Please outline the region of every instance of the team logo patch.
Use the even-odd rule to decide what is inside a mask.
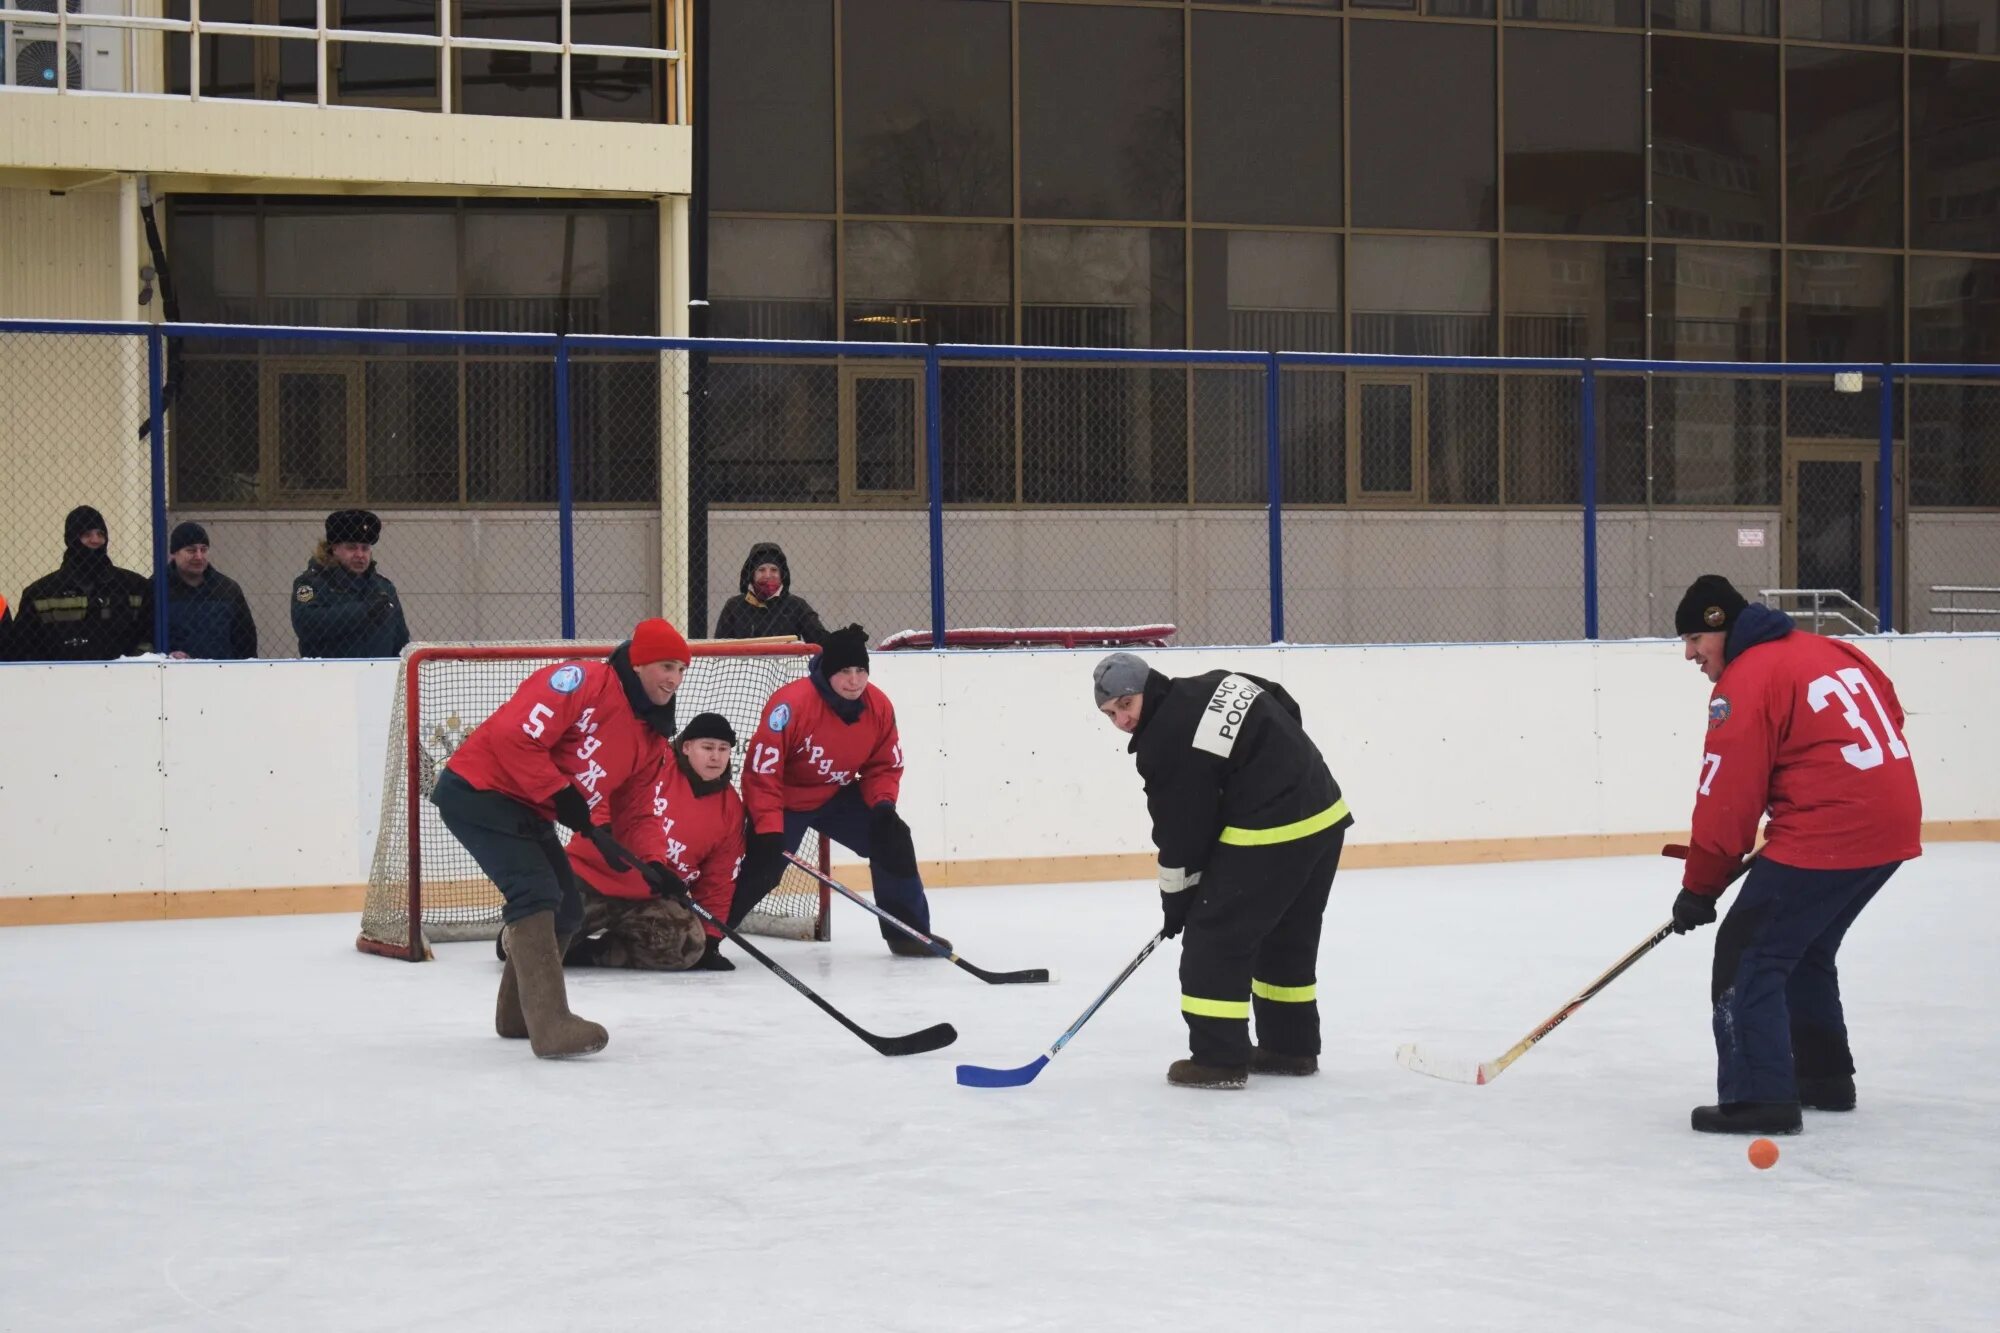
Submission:
[[[1726,697],[1718,697],[1710,701],[1709,708],[1709,729],[1716,729],[1723,725],[1731,715],[1731,703]]]
[[[302,584],[295,590],[295,599],[301,603],[310,603],[314,597],[314,592],[310,584]]]
[[[772,711],[769,717],[769,727],[775,732],[783,732],[790,721],[791,711],[788,704],[780,703]]]
[[[572,663],[559,667],[551,676],[549,680],[550,688],[561,694],[573,693],[583,683],[584,673],[582,666]]]
[[[1710,606],[1704,611],[1703,621],[1711,630],[1723,628],[1726,615],[1720,607]]]

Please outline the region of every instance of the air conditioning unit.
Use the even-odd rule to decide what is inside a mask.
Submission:
[[[126,30],[87,26],[91,14],[122,14],[124,0],[63,0],[68,14],[66,50],[58,55],[58,30],[54,25],[57,0],[10,0],[7,7],[49,14],[49,22],[11,21],[0,25],[0,85],[56,90],[66,65],[66,88],[79,91],[126,91]]]

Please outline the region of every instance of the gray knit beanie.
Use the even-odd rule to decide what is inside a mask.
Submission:
[[[1143,693],[1151,669],[1143,659],[1129,652],[1118,652],[1105,657],[1094,667],[1093,678],[1096,703],[1100,707],[1114,699],[1126,695]]]

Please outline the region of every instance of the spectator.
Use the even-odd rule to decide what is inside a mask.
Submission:
[[[186,520],[173,529],[170,539],[170,560],[174,572],[168,581],[169,623],[168,636],[169,652],[173,657],[239,660],[256,656],[257,638],[254,622],[239,584],[210,565],[208,534],[200,524]]]
[[[23,661],[104,661],[153,651],[153,583],[141,574],[112,565],[108,548],[108,530],[100,512],[87,504],[71,510],[64,522],[65,551],[59,569],[27,587],[13,631],[12,657]]]
[[[381,534],[381,521],[374,513],[359,509],[330,512],[325,521],[325,534],[293,586],[292,620],[302,656],[326,658],[396,657],[411,639],[394,584],[378,572],[371,550]]]
[[[811,604],[790,593],[790,572],[784,553],[776,543],[762,542],[753,545],[742,567],[739,583],[741,595],[730,599],[719,612],[713,632],[717,639],[791,636],[815,645],[824,645],[828,633]]]

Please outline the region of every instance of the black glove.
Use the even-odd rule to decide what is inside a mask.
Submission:
[[[911,831],[906,822],[902,820],[892,802],[882,802],[873,807],[870,817],[869,833],[871,862],[879,863],[885,871],[900,877],[916,877],[918,870]]]
[[[551,798],[557,821],[575,833],[590,834],[592,823],[588,802],[579,790],[567,783]]]
[[[688,886],[665,862],[653,861],[642,865],[641,872],[656,898],[679,902],[686,906],[689,902]]]
[[[1202,872],[1161,867],[1159,877],[1163,915],[1162,937],[1169,939],[1176,937],[1183,929],[1197,897]]]
[[[712,936],[707,938],[704,952],[701,957],[695,964],[693,970],[726,971],[735,971],[735,965],[728,959],[721,956],[720,951],[721,939]]]
[[[1674,934],[1684,934],[1701,926],[1713,923],[1717,918],[1716,898],[1683,888],[1674,901],[1672,909],[1673,929]]]
[[[786,865],[783,833],[768,833],[751,833],[747,839],[745,856],[740,866],[728,920],[729,927],[736,928],[781,880]]]

